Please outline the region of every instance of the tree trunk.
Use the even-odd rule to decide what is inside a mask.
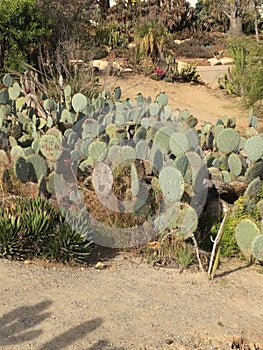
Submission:
[[[242,17],[238,16],[233,16],[233,15],[229,17],[230,23],[230,27],[228,33],[230,36],[234,36],[241,35],[243,34],[242,23]]]
[[[110,6],[110,0],[100,0],[99,3],[101,15],[102,19],[106,19],[106,17],[107,17]]]
[[[2,70],[4,66],[5,57],[6,45],[6,41],[4,38],[0,44],[0,70]]]
[[[252,3],[253,7],[254,17],[254,23],[255,29],[256,41],[259,42],[259,35],[258,20],[257,5],[256,0],[254,0]]]

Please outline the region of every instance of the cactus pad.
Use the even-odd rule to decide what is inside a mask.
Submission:
[[[220,152],[227,154],[228,154],[237,150],[239,145],[240,138],[239,133],[235,130],[230,128],[226,128],[219,133],[216,138],[216,143],[218,148]]]
[[[29,177],[32,181],[37,183],[38,182],[44,177],[45,178],[47,174],[47,167],[45,161],[41,156],[33,154],[33,155],[30,156],[26,158],[26,160],[29,165]]]
[[[61,146],[61,142],[58,137],[56,137],[53,135],[43,135],[45,136],[41,137],[39,145],[39,148],[44,157],[49,160],[55,162],[57,158],[57,156]]]
[[[246,140],[245,147],[246,148],[244,148],[247,155],[248,159],[254,162],[258,161],[263,155],[263,138],[260,136],[254,136]]]
[[[236,177],[240,175],[242,170],[242,162],[240,158],[237,154],[233,153],[231,153],[228,158],[227,163],[228,161],[228,166],[230,170],[231,173]]]
[[[255,238],[252,243],[252,253],[253,255],[258,261],[263,262],[263,234],[261,234],[256,237]]]
[[[252,254],[252,243],[255,238],[259,235],[260,235],[260,231],[258,227],[252,220],[248,219],[242,219],[237,225],[235,229],[235,235],[237,243],[244,256],[247,258],[250,258]]]
[[[163,168],[160,172],[159,179],[160,186],[164,196],[168,201],[173,202],[180,201],[181,198],[184,190],[184,182],[183,177],[180,171],[173,167],[168,166],[170,167]]]
[[[88,148],[88,153],[89,155],[94,161],[99,162],[103,160],[106,156],[107,152],[107,145],[103,142],[99,141],[95,141],[91,143]]]
[[[78,93],[74,95],[72,99],[72,103],[73,109],[74,109],[76,113],[84,112],[87,107],[88,102],[86,96],[80,93]]]
[[[29,166],[25,159],[22,157],[20,157],[15,161],[14,166],[14,171],[15,175],[19,178],[20,181],[25,183],[26,182],[29,180]]]
[[[169,141],[169,145],[172,152],[175,156],[178,156],[183,154],[189,150],[189,142],[187,137],[184,133],[178,132],[176,132],[172,134]]]
[[[259,177],[258,177],[254,179],[248,184],[248,186],[244,194],[244,197],[250,197],[255,196],[260,192],[262,185],[261,181]]]
[[[255,178],[259,176],[261,177],[263,173],[263,161],[258,161],[258,162],[248,168],[247,169],[244,176],[244,180],[247,182],[249,182],[253,180]]]

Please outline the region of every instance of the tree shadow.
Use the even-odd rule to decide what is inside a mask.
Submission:
[[[221,278],[226,276],[232,273],[236,272],[240,270],[246,269],[252,266],[254,264],[250,262],[245,265],[241,266],[240,266],[231,270],[220,273],[221,274],[216,274],[214,278],[216,279],[217,278]]]
[[[57,336],[53,339],[47,342],[38,349],[39,350],[62,350],[66,348],[68,346],[74,343],[79,339],[85,337],[87,333],[91,332],[101,325],[102,321],[102,319],[101,318],[97,318],[84,322],[77,326],[73,327]]]
[[[38,337],[43,333],[43,329],[32,329],[51,316],[51,313],[44,311],[53,303],[49,299],[33,305],[19,307],[7,313],[0,318],[0,348],[32,341]],[[102,324],[102,318],[94,318],[94,319],[86,321],[77,326],[73,327],[41,345],[37,350],[62,350],[75,343],[79,339],[83,338]],[[112,345],[105,339],[101,339],[87,349],[88,350],[110,349],[119,350],[124,350],[124,347],[117,348]]]
[[[32,340],[39,336],[43,331],[40,329],[32,330],[30,329],[38,325],[50,316],[52,314],[49,312],[43,312],[53,303],[49,299],[36,304],[32,306],[25,306],[19,307],[4,315],[0,319],[0,345],[4,346],[21,343]]]

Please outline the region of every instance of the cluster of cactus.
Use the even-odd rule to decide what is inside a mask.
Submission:
[[[231,183],[235,181],[245,182],[248,183],[259,176],[262,177],[263,169],[263,138],[253,126],[249,126],[245,131],[244,136],[241,136],[239,132],[235,128],[235,120],[224,118],[217,121],[216,125],[206,122],[199,131],[200,142],[205,153],[205,157],[210,175],[212,180],[219,181],[226,183]],[[256,125],[257,123],[256,118],[254,115],[251,124]]]
[[[219,179],[224,182],[241,181],[249,183],[247,194],[256,192],[258,188],[257,178],[263,174],[263,138],[255,131],[256,119],[251,117],[250,124],[243,137],[235,129],[235,121],[225,117],[217,121],[216,126],[206,122],[199,130],[195,130],[199,121],[186,110],[173,112],[168,103],[168,96],[163,91],[153,101],[139,93],[134,102],[129,99],[121,101],[121,90],[118,86],[112,93],[107,90],[90,99],[80,93],[72,95],[70,86],[65,86],[63,102],[56,101],[46,96],[26,92],[9,74],[3,78],[4,87],[0,91],[0,163],[7,167],[11,164],[15,175],[23,182],[32,181],[39,184],[39,189],[57,196],[62,201],[83,207],[78,189],[79,183],[93,177],[96,171],[111,176],[114,169],[121,165],[130,168],[131,185],[124,200],[114,197],[107,188],[104,175],[92,182],[101,196],[112,195],[111,199],[122,212],[145,210],[151,215],[147,200],[152,192],[159,198],[158,203],[158,211],[152,221],[151,230],[160,232],[172,229],[180,238],[187,239],[197,226],[198,218],[206,199],[207,188],[204,184],[209,175],[213,181]],[[103,170],[98,168],[98,164],[105,164]]]
[[[179,112],[174,115],[168,104],[168,99],[165,93],[159,94],[154,102],[138,93],[135,104],[128,100],[120,102],[120,88],[114,90],[115,98],[114,104],[109,98],[109,92],[103,92],[96,100],[92,101],[92,115],[82,109],[86,103],[79,93],[76,99],[81,100],[81,111],[87,115],[74,124],[73,128],[66,131],[57,164],[55,177],[57,185],[56,191],[60,196],[59,200],[64,203],[73,202],[75,206],[83,207],[76,185],[76,178],[92,178],[93,185],[99,196],[104,196],[104,202],[107,203],[106,196],[111,196],[111,203],[115,203],[116,208],[124,213],[140,210],[149,210],[148,200],[151,190],[156,194],[161,193],[162,197],[158,210],[153,219],[151,229],[159,232],[176,229],[177,235],[186,240],[196,228],[201,208],[204,204],[207,188],[203,185],[207,175],[205,170],[206,166],[202,160],[202,151],[199,145],[198,135],[194,127],[197,123],[196,119],[191,116],[188,111]],[[112,194],[107,184],[117,166],[125,166],[130,169],[131,189],[127,194],[126,198],[121,200]],[[57,189],[63,184],[64,191]]]

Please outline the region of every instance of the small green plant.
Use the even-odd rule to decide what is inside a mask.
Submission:
[[[182,68],[181,73],[180,71],[182,81],[187,82],[198,83],[200,78],[200,76],[198,72],[197,71],[197,65],[187,64],[187,66]]]
[[[175,260],[183,270],[189,267],[196,259],[196,257],[191,246],[187,245],[183,245],[183,246],[178,248],[178,249],[175,253]]]

